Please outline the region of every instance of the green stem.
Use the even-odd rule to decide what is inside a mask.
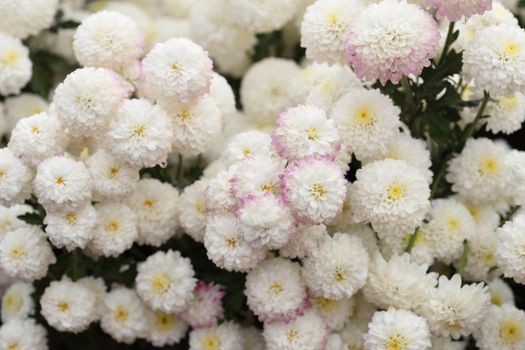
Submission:
[[[500,223],[500,226],[502,226],[507,222],[511,220],[514,215],[521,207],[519,206],[513,206],[504,218],[503,217]]]
[[[453,36],[454,32],[455,22],[450,22],[448,30],[447,35],[442,53],[438,62],[439,66],[443,61],[447,54],[453,42]]]
[[[410,107],[413,113],[417,112],[416,111],[416,104],[409,80],[405,75],[401,80],[401,84],[404,92],[405,94],[405,98],[406,102]]]
[[[178,162],[177,166],[176,179],[179,180],[182,178],[183,170],[183,158],[182,154],[179,154],[178,157]]]
[[[460,276],[462,276],[463,277],[466,266],[468,262],[469,246],[468,241],[465,240],[463,244],[463,252],[461,258],[458,273],[459,271]]]
[[[419,227],[410,237],[409,241],[405,250],[405,252],[410,253],[411,253],[412,250],[415,244],[415,242],[419,233]]]

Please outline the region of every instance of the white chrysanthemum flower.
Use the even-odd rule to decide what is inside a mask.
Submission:
[[[95,205],[98,217],[97,224],[93,238],[88,244],[88,250],[96,255],[109,256],[117,256],[132,246],[138,236],[137,229],[137,215],[127,205],[116,202],[103,202]]]
[[[350,298],[345,298],[337,300],[328,299],[324,297],[319,297],[311,296],[309,300],[317,314],[321,317],[329,328],[336,331],[341,330],[347,320],[353,312],[354,303],[354,299]]]
[[[511,288],[502,278],[496,278],[488,283],[489,290],[491,297],[491,302],[493,305],[500,306],[505,304],[509,304],[514,305],[514,294]]]
[[[19,228],[28,226],[28,224],[22,220],[17,217],[25,214],[34,212],[34,208],[28,205],[25,204],[21,205],[16,205],[9,207],[5,207],[0,205],[0,242],[6,233],[10,231],[15,230]]]
[[[264,155],[256,155],[245,158],[238,164],[238,168],[233,181],[233,187],[234,193],[237,198],[242,198],[250,195],[255,196],[262,196],[266,194],[273,194],[278,195],[280,192],[280,181],[285,168],[285,163],[281,158]]]
[[[83,331],[88,328],[90,324],[98,318],[96,306],[96,295],[87,287],[79,283],[73,282],[67,277],[63,277],[60,281],[52,281],[45,290],[40,300],[41,310],[42,315],[50,326],[60,331],[78,333]]]
[[[505,144],[492,141],[486,138],[468,139],[462,152],[449,162],[448,171],[446,178],[448,182],[452,183],[452,189],[463,197],[472,202],[477,203],[483,202],[487,203],[496,201],[510,192],[510,173],[504,158],[510,153],[508,148]]]
[[[300,265],[283,258],[274,258],[265,261],[259,266],[247,274],[246,281],[245,295],[247,296],[247,303],[250,309],[258,316],[261,321],[268,322],[276,320],[290,320],[295,318],[298,314],[302,314],[308,298],[305,283],[301,274],[301,269]]]
[[[500,307],[495,306],[491,307],[487,316],[481,326],[479,334],[476,334],[476,345],[482,350],[491,350],[495,349],[502,350],[515,350],[525,348],[525,312],[512,305],[507,304]]]
[[[420,171],[401,160],[388,159],[369,163],[357,171],[357,181],[353,183],[352,199],[355,221],[369,221],[380,238],[393,237],[401,237],[408,232],[412,232],[420,225],[430,206],[429,198],[430,194],[429,184]]]
[[[0,328],[0,349],[33,350],[48,350],[47,337],[46,329],[42,325],[37,324],[33,319],[30,318],[26,319],[15,319],[3,324]]]
[[[178,226],[179,208],[179,195],[178,190],[168,183],[163,183],[155,179],[142,179],[138,183],[134,192],[126,201],[129,206],[137,215],[138,236],[138,243],[159,246],[164,243],[175,234]]]
[[[262,333],[258,328],[253,326],[249,327],[243,327],[241,331],[243,335],[245,346],[244,350],[266,350],[266,345]]]
[[[144,42],[144,35],[140,30],[136,23],[130,18],[120,13],[113,11],[100,11],[84,19],[77,29],[74,37],[73,46],[76,58],[81,65],[86,66],[109,68],[121,72],[126,66],[134,63],[139,58],[142,53]]]
[[[487,315],[490,305],[490,295],[488,292],[488,288],[481,283],[478,284],[462,285],[461,277],[456,273],[450,280],[445,276],[440,276],[438,287],[431,291],[426,302],[421,305],[420,313],[427,321],[433,334],[444,336],[451,336],[454,340],[462,336],[467,336],[479,329],[480,325]]]
[[[317,249],[319,245],[328,235],[326,226],[323,224],[311,226],[302,225],[297,223],[296,232],[291,238],[286,245],[279,250],[279,254],[284,257],[301,259],[301,260],[310,255]]]
[[[208,328],[195,329],[190,332],[189,339],[189,350],[244,350],[244,338],[242,335],[240,326],[230,321],[217,326]]]
[[[329,331],[327,327],[324,323],[321,317],[317,315],[313,310],[307,310],[304,315],[288,322],[278,321],[264,324],[263,335],[266,343],[267,350],[295,350],[299,349],[306,350],[317,350],[323,348],[329,335]]]
[[[463,70],[467,78],[475,79],[476,85],[481,86],[493,96],[508,96],[524,89],[525,85],[525,33],[522,28],[516,25],[502,24],[503,25],[492,26],[480,31],[472,42],[467,47],[463,56],[464,69]]]
[[[23,319],[27,318],[34,313],[35,306],[32,297],[32,293],[36,290],[32,284],[23,282],[16,282],[9,286],[2,296],[1,303],[1,318],[3,323],[6,323],[11,320],[16,319]]]
[[[212,79],[210,85],[209,95],[213,100],[219,109],[223,118],[223,123],[228,120],[235,115],[237,111],[236,106],[235,96],[232,88],[226,79],[222,76],[217,73],[213,72]]]
[[[212,98],[208,95],[204,95],[196,101],[192,102],[191,104],[178,106],[168,110],[173,127],[174,136],[172,140],[173,142],[173,151],[181,154],[185,156],[195,156],[206,151],[213,139],[220,134],[222,126],[222,119],[221,112]]]
[[[212,78],[212,62],[205,51],[199,46],[190,40],[185,38],[173,38],[163,43],[157,44],[143,60],[144,91],[147,96],[167,105],[190,104],[206,93],[208,92],[210,83]]]
[[[469,211],[471,215],[474,219],[478,227],[483,227],[487,229],[495,229],[500,226],[500,216],[494,205],[487,203],[476,204],[471,202],[464,198],[460,197],[455,198],[460,201]],[[509,156],[506,160],[509,160]]]
[[[301,0],[289,0],[284,2],[279,0],[259,1],[255,2],[250,0],[228,0],[228,7],[231,12],[229,16],[229,20],[233,21],[255,33],[264,33],[273,31],[282,28],[288,21],[292,19],[298,9]]]
[[[486,128],[493,133],[501,132],[506,134],[510,134],[520,129],[522,124],[525,119],[525,96],[520,92],[516,92],[514,95],[506,97],[496,97],[497,102],[493,103],[489,103],[486,110],[486,114],[491,116],[486,120]]]
[[[195,288],[196,284],[193,267],[190,260],[181,256],[180,252],[169,250],[167,252],[159,251],[149,257],[143,262],[138,265],[137,269],[138,273],[135,281],[137,292],[147,305],[156,310],[160,310],[169,313],[181,312],[186,308],[193,297],[193,292]]]
[[[375,313],[369,325],[368,333],[364,335],[365,343],[365,348],[371,350],[389,350],[393,349],[416,350],[422,350],[431,348],[431,341],[429,327],[424,319],[409,311],[401,309],[389,309],[386,311],[380,311]]]
[[[139,172],[138,168],[124,163],[119,159],[112,155],[102,149],[100,149],[86,159],[85,163],[93,180],[93,197],[97,200],[106,199],[110,199],[114,200],[123,198],[133,192],[139,179]]]
[[[368,253],[362,244],[360,239],[343,233],[336,233],[333,237],[324,239],[320,244],[318,249],[311,252],[311,255],[304,260],[302,272],[310,291],[315,295],[337,300],[354,295],[360,289],[364,286],[367,278],[368,270]]]
[[[276,155],[272,145],[272,141],[271,136],[263,132],[255,130],[252,130],[240,133],[232,138],[224,150],[224,157],[226,164],[232,164],[249,157],[264,156],[274,156]]]
[[[385,0],[375,4],[370,5],[363,10],[351,25],[348,31],[346,46],[347,59],[359,77],[363,79],[372,80],[379,79],[383,85],[390,80],[396,85],[404,75],[420,75],[424,67],[430,66],[430,59],[436,55],[440,39],[439,27],[432,16],[417,5],[411,4],[404,0]]]
[[[412,262],[410,254],[396,255],[392,256],[387,262],[380,253],[376,253],[370,263],[367,282],[363,290],[365,298],[379,307],[383,309],[388,309],[389,307],[412,310],[417,310],[421,305],[427,301],[428,295],[431,289],[435,287],[437,283],[437,273],[427,273],[429,266],[425,264],[419,264]]]
[[[512,220],[505,223],[503,227],[497,229],[496,233],[497,237],[496,253],[497,255],[497,265],[502,270],[505,277],[513,278],[519,283],[525,283],[525,212],[517,213]]]
[[[106,294],[105,299],[105,308],[104,313],[101,318],[100,325],[103,331],[108,334],[114,339],[119,342],[130,344],[144,335],[147,330],[148,325],[147,310],[145,306],[134,290],[123,288],[117,288]]]
[[[24,200],[29,198],[32,190],[33,171],[25,164],[8,148],[2,148],[0,151],[0,205],[7,206],[9,207],[23,202]]]
[[[459,49],[456,51],[461,51],[470,43],[474,40],[479,31],[491,26],[502,24],[517,25],[518,23],[517,19],[514,14],[497,1],[493,1],[491,10],[487,11],[481,15],[474,15],[465,22],[460,20],[456,24],[458,27],[460,33],[457,41],[452,44]]]
[[[29,52],[28,48],[24,46],[20,40],[0,32],[0,95],[18,94],[23,87],[29,82],[32,72],[32,63],[29,57]],[[13,17],[13,14],[9,14],[3,18]],[[3,12],[1,7],[5,6],[0,4],[0,13]]]
[[[149,318],[146,333],[144,337],[147,341],[151,343],[156,347],[161,347],[178,344],[184,337],[188,329],[188,324],[178,317],[180,316],[173,313],[166,313],[159,310],[149,312]]]
[[[343,141],[359,160],[377,159],[389,151],[389,146],[395,139],[398,134],[398,129],[400,125],[399,115],[400,111],[399,107],[395,106],[390,98],[384,95],[378,90],[355,89],[340,98],[333,106],[330,116],[336,123]]]
[[[189,19],[192,39],[208,51],[216,66],[217,70],[224,74],[241,77],[249,67],[251,63],[250,53],[257,40],[256,36],[245,26],[240,25],[231,21],[231,13],[229,5],[229,0],[217,0],[210,2],[194,2]]]
[[[40,204],[49,209],[55,209],[78,208],[83,206],[91,200],[92,190],[92,180],[88,171],[84,163],[75,160],[67,156],[55,156],[47,159],[38,165],[37,171],[34,181],[34,193],[37,197]]]
[[[47,241],[44,233],[39,227],[27,225],[12,231],[7,232],[0,243],[0,264],[3,269],[9,276],[18,278],[29,281],[39,279],[46,276],[49,265],[55,263],[56,259],[50,245]]]
[[[20,0],[15,2],[8,1],[0,5],[0,16],[4,19],[0,25],[0,32],[5,32],[18,38],[24,39],[31,35],[35,35],[52,25],[56,11],[57,11],[59,2],[58,0]]]
[[[352,183],[348,182],[346,185],[347,190],[345,199],[343,204],[342,211],[336,216],[331,224],[331,228],[335,231],[345,232],[349,232],[353,230],[357,226],[355,222],[353,222],[353,210],[352,206],[353,206],[351,197],[352,187]]]
[[[353,73],[348,66],[338,65],[329,66],[328,64],[322,63],[317,63],[313,62],[301,67],[299,72],[296,76],[295,79],[290,82],[291,88],[290,94],[292,94],[293,98],[296,103],[304,103],[313,88],[323,80],[328,81],[327,78],[332,75],[331,72],[336,71]],[[326,88],[330,90],[332,84],[326,84]]]
[[[205,233],[207,216],[206,209],[206,203],[205,190],[208,185],[206,180],[198,180],[189,186],[185,187],[180,197],[179,208],[179,220],[181,228],[196,241],[202,242]]]
[[[35,115],[21,119],[12,131],[8,146],[12,152],[26,162],[32,165],[36,165],[45,159],[63,153],[68,143],[68,139],[56,117],[43,112]]]
[[[311,158],[297,161],[288,166],[282,180],[282,186],[286,200],[290,205],[293,211],[302,219],[308,222],[317,223],[321,223],[332,220],[341,210],[346,196],[346,181],[342,172],[338,165],[329,159],[323,158],[319,159]]]
[[[312,85],[308,90],[305,102],[308,104],[314,104],[328,111],[330,111],[336,101],[346,94],[358,88],[362,88],[362,83],[351,69],[346,65],[339,65],[327,66],[323,64],[314,69],[312,80],[313,80]],[[297,83],[292,87],[296,88]],[[319,70],[318,73],[314,71]]]
[[[131,93],[130,89],[121,77],[116,73],[108,69],[87,67],[76,70],[68,75],[62,83],[58,85],[53,96],[53,101],[50,107],[67,132],[75,136],[99,136],[105,129],[109,120],[115,113],[117,109]]]
[[[463,242],[475,237],[476,233],[476,223],[467,208],[461,203],[452,198],[440,199],[433,200],[427,219],[428,223],[426,223],[422,226],[422,230],[425,234],[425,239],[428,243],[435,258],[446,263],[450,263],[461,256],[463,248]]]
[[[464,271],[464,278],[468,280],[478,281],[483,280],[488,280],[492,273],[497,267],[496,252],[497,244],[497,237],[494,229],[487,228],[478,226],[473,237],[469,241],[469,247],[467,261]],[[456,261],[456,266],[459,266],[460,261]]]
[[[505,160],[505,162],[510,169],[512,188],[510,195],[514,203],[523,207],[525,207],[525,151],[511,150]],[[499,225],[499,219],[498,222]]]
[[[303,159],[312,156],[325,156],[334,157],[340,149],[340,137],[335,123],[332,119],[327,119],[325,111],[323,109],[313,105],[299,105],[299,106],[288,109],[280,114],[277,120],[277,126],[272,135],[273,144],[277,152],[280,156],[289,160]]]
[[[239,207],[236,212],[239,227],[246,241],[256,246],[263,246],[269,249],[279,249],[287,243],[294,231],[294,218],[290,209],[287,207],[282,198],[277,196],[272,193],[267,193],[260,196],[250,195],[241,199]]]
[[[363,7],[363,3],[359,0],[321,0],[314,3],[307,8],[301,24],[301,46],[306,48],[306,56],[307,58],[319,63],[325,62],[329,64],[338,63],[345,64],[344,44],[349,26],[356,18]]]
[[[226,293],[221,286],[213,283],[206,283],[199,280],[194,291],[194,297],[190,302],[187,309],[179,316],[193,328],[205,328],[217,325],[218,321],[224,317],[224,310],[222,304],[222,299]]]
[[[17,122],[23,118],[44,112],[48,109],[48,104],[47,100],[38,95],[31,93],[22,93],[15,96],[9,97],[4,100],[5,114],[5,118],[7,119],[8,129],[9,132],[16,126]]]
[[[204,238],[204,242],[207,252],[208,258],[213,261],[216,265],[229,271],[235,271],[246,272],[256,267],[266,257],[266,249],[254,247],[247,242],[239,228],[238,220],[232,213],[225,213],[223,214],[213,215],[208,217]]]
[[[109,152],[119,159],[134,166],[143,167],[152,167],[166,162],[168,154],[171,150],[171,145],[173,138],[173,130],[170,119],[166,112],[157,105],[154,105],[146,99],[134,99],[123,102],[117,112],[116,117],[110,124],[108,128],[106,144]]]
[[[236,199],[234,195],[234,187],[235,179],[238,169],[238,165],[233,165],[228,168],[219,172],[219,173],[212,178],[208,179],[207,182],[208,186],[205,190],[206,204],[206,208],[207,212],[212,212],[233,211],[236,204]]]
[[[44,223],[46,226],[45,231],[51,242],[55,246],[59,248],[65,247],[69,251],[79,248],[84,249],[87,243],[92,239],[95,232],[95,228],[97,223],[97,213],[92,204],[88,203],[79,209],[73,208],[67,208],[60,210],[48,210],[44,219]]]
[[[407,164],[420,170],[430,184],[434,173],[429,169],[432,166],[431,155],[426,142],[420,139],[411,137],[409,133],[399,132],[391,141],[387,147],[386,152],[380,155],[374,160],[385,159],[391,159],[404,160]]]
[[[242,104],[248,118],[258,124],[263,125],[273,125],[279,113],[294,103],[293,99],[289,91],[291,89],[290,84],[296,78],[299,73],[299,68],[294,61],[278,58],[266,58],[251,66],[243,77],[240,92]]]
[[[84,286],[90,290],[94,294],[96,299],[95,306],[95,310],[97,314],[97,320],[101,317],[104,311],[105,306],[104,305],[104,300],[107,290],[104,280],[100,277],[96,278],[92,276],[86,276],[76,281],[76,283]]]
[[[411,251],[410,250],[411,261],[418,264],[432,265],[435,260],[430,241],[426,238],[429,233],[424,230],[424,226],[419,226],[415,232],[410,232],[401,237],[388,237],[388,239],[379,240],[380,250],[383,256],[388,259],[395,255],[402,255],[406,250],[413,235],[415,234]]]

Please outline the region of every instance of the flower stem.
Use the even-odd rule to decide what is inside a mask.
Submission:
[[[462,276],[463,277],[466,266],[468,262],[469,246],[468,241],[465,240],[463,244],[463,251],[460,262],[458,271],[461,277]]]
[[[419,227],[410,237],[409,241],[405,250],[405,252],[410,253],[412,250],[415,244],[415,242],[419,233]]]
[[[417,108],[413,93],[411,87],[410,82],[407,76],[404,76],[401,80],[401,84],[404,92],[405,94],[405,100],[408,106],[409,106],[413,113],[415,113]]]
[[[447,35],[442,53],[438,62],[439,66],[443,61],[447,54],[453,42],[453,36],[454,32],[455,22],[450,22],[448,30]]]

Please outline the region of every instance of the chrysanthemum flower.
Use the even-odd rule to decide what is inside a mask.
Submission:
[[[45,231],[51,242],[55,246],[60,248],[65,247],[69,251],[79,248],[83,249],[92,238],[95,232],[95,228],[97,223],[97,213],[92,204],[88,203],[79,208],[68,208],[57,210],[48,210],[44,219],[44,223],[46,226]]]
[[[450,21],[457,21],[463,18],[468,18],[473,15],[477,14],[481,15],[486,11],[490,10],[492,6],[492,0],[422,0],[427,5],[435,7],[437,11],[436,15],[439,19],[446,18]]]
[[[196,286],[194,292],[194,297],[190,302],[187,309],[179,316],[193,328],[208,328],[216,325],[223,316],[224,310],[222,304],[222,299],[225,293],[222,287],[213,283],[206,283],[202,281],[199,281]]]
[[[29,57],[29,52],[28,48],[24,46],[20,40],[3,33],[0,33],[0,95],[18,94],[23,87],[29,82],[32,72],[32,63]],[[4,18],[12,18],[14,14],[6,14]],[[1,4],[0,7],[0,13],[2,13],[2,7],[6,5]]]
[[[3,324],[13,319],[23,319],[27,318],[34,313],[35,307],[32,295],[34,293],[35,289],[32,284],[23,282],[16,282],[11,284],[4,293],[1,300],[1,317]]]
[[[10,206],[21,203],[30,196],[32,189],[31,182],[33,178],[33,171],[17,157],[15,155],[9,148],[2,148],[0,151],[0,205],[11,207]]]
[[[189,339],[189,350],[205,350],[209,349],[218,350],[244,350],[244,339],[241,332],[241,328],[236,324],[230,321],[229,321],[217,326],[206,328],[195,329],[190,332]]]
[[[41,325],[36,323],[34,319],[28,318],[26,319],[15,319],[3,324],[0,328],[0,348],[4,349],[31,350],[48,350],[47,337],[46,329]]]
[[[487,316],[481,326],[480,331],[476,336],[476,345],[482,350],[490,350],[494,349],[511,350],[525,348],[525,312],[512,305],[507,304],[500,307],[496,306],[492,306]]]

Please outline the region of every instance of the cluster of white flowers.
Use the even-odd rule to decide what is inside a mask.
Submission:
[[[0,112],[0,170],[0,266],[10,282],[1,299],[0,350],[48,350],[46,329],[37,323],[37,310],[48,326],[60,332],[82,333],[95,323],[118,343],[132,344],[141,338],[156,347],[176,345],[186,338],[190,350],[399,350],[466,349],[468,341],[482,350],[517,350],[525,348],[525,312],[517,307],[509,283],[525,284],[525,209],[525,155],[502,141],[482,137],[460,140],[440,168],[432,162],[443,155],[426,129],[419,140],[404,107],[399,94],[426,84],[424,70],[440,66],[443,43],[456,35],[442,28],[460,29],[452,48],[463,52],[463,71],[455,83],[466,107],[458,111],[454,133],[483,125],[492,133],[519,131],[525,118],[525,32],[506,5],[488,0],[263,0],[163,0],[97,1],[19,0],[0,3]],[[80,66],[54,85],[49,101],[29,92],[20,93],[31,79],[30,48],[47,49]],[[253,63],[256,42],[272,39],[277,30],[283,37],[285,51],[296,45],[305,49],[305,62],[270,56]],[[55,276],[64,255],[88,260],[98,267],[77,277],[75,263],[63,275]],[[120,278],[131,273],[130,283],[113,283],[97,268],[121,259],[127,263],[115,267]],[[77,28],[50,28],[58,7],[65,18],[81,22]],[[245,327],[228,309],[232,302],[243,301],[242,318],[258,327]],[[226,286],[230,281],[214,281],[216,269],[240,282],[233,294]],[[210,261],[196,261],[185,245],[198,246]],[[238,97],[227,79],[216,72],[240,79]],[[183,174],[202,167],[203,173],[188,180]],[[446,197],[433,186],[447,181]],[[427,100],[413,107],[426,114]],[[37,224],[28,224],[35,217],[43,219]],[[202,274],[203,265],[215,269]]]

